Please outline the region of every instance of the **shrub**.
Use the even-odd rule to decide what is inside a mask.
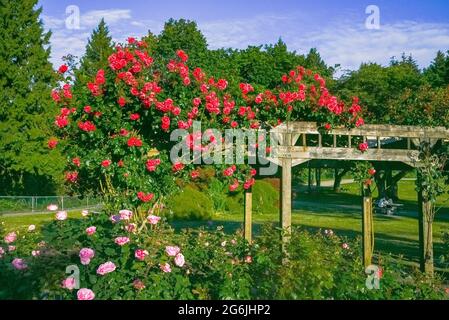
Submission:
[[[291,242],[281,250],[281,241],[278,231],[271,224],[264,226],[261,233],[250,246],[242,237],[241,232],[225,234],[222,227],[209,227],[195,230],[189,229],[176,234],[166,222],[160,221],[156,224],[140,223],[129,233],[131,224],[141,221],[136,215],[112,222],[109,214],[101,213],[78,219],[55,221],[45,226],[40,233],[29,233],[24,230],[17,230],[18,237],[13,243],[17,250],[8,252],[8,244],[0,240],[0,245],[6,252],[0,256],[0,299],[77,299],[77,290],[64,289],[60,283],[70,275],[65,273],[67,266],[77,266],[79,270],[81,288],[90,288],[95,294],[95,299],[328,299],[446,299],[439,277],[431,280],[418,272],[398,264],[386,257],[379,264],[381,268],[380,290],[369,290],[366,286],[366,277],[361,259],[361,251],[356,242],[351,242],[330,233],[311,233],[298,228],[293,228]],[[88,263],[82,264],[79,256],[81,248],[92,248],[96,253]],[[11,265],[14,258],[22,258],[28,266],[25,270],[17,270]],[[78,232],[92,226],[96,226],[96,232],[91,235]],[[136,258],[136,249],[147,250],[142,260]],[[130,242],[117,244],[116,237],[128,237]],[[30,251],[40,249],[40,255],[32,257]],[[114,268],[104,268],[106,262],[113,263]],[[178,260],[179,254],[183,255],[183,261]]]
[[[214,211],[214,206],[213,202],[210,197],[206,195],[206,194],[195,189],[189,185],[182,189],[180,193],[171,196],[167,202],[168,204],[167,208],[170,213],[170,216],[176,219],[207,219],[211,218]]]
[[[253,213],[258,214],[267,214],[274,213],[278,212],[279,208],[278,206],[279,202],[279,191],[274,188],[271,183],[261,180],[257,180],[252,190],[253,198]],[[244,201],[242,193],[231,193],[226,196],[225,210],[230,213],[239,213],[243,212]]]

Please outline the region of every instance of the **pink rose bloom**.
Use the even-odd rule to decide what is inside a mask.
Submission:
[[[33,250],[32,252],[32,256],[35,257],[39,256],[40,255],[40,251],[38,250]]]
[[[137,279],[133,281],[133,287],[138,290],[142,290],[145,289],[145,284],[139,279]]]
[[[79,290],[78,289],[77,295],[77,299],[80,300],[93,300],[95,297],[95,295],[93,291],[89,289],[83,288]]]
[[[35,225],[30,225],[28,228],[28,232],[32,232],[35,231],[36,227]]]
[[[183,255],[184,254],[178,253],[180,254],[177,254],[174,260],[175,264],[179,267],[183,267],[185,263],[185,259]]]
[[[153,225],[155,225],[160,221],[161,217],[153,215],[149,215],[147,218],[149,223]]]
[[[5,250],[2,248],[4,247],[0,247],[0,255],[5,254]]]
[[[16,241],[17,237],[17,234],[14,232],[10,232],[12,233],[7,234],[4,238],[5,243],[9,244],[15,241]]]
[[[245,263],[249,263],[248,264],[252,263],[252,257],[248,255],[248,256],[245,257]]]
[[[167,246],[166,249],[166,253],[170,256],[176,256],[179,252],[180,254],[180,248],[176,246]]]
[[[115,224],[116,223],[120,222],[120,216],[118,215],[113,215],[110,217],[110,221]]]
[[[16,246],[10,245],[8,247],[8,251],[11,252],[16,250]]]
[[[58,212],[57,212],[55,216],[56,218],[56,220],[63,221],[67,219],[67,212],[65,211],[60,211]]]
[[[349,245],[347,243],[343,243],[342,246],[342,248],[348,250],[349,249]]]
[[[91,236],[96,233],[96,227],[94,226],[90,226],[92,227],[88,227],[86,230],[86,234],[89,236]]]
[[[89,211],[87,210],[82,210],[81,214],[82,214],[83,217],[85,217],[89,215]]]
[[[137,260],[143,261],[148,254],[149,254],[147,250],[140,249],[136,249],[138,250],[135,250],[135,256]]]
[[[27,269],[27,265],[24,260],[19,258],[15,258],[12,262],[13,267],[18,270],[23,270]]]
[[[132,216],[132,211],[128,210],[120,210],[119,213],[120,215],[120,219],[123,220],[130,220]]]
[[[136,231],[137,229],[137,225],[133,223],[131,223],[125,226],[125,230],[130,233],[132,233]]]
[[[71,290],[75,289],[76,284],[76,280],[72,277],[69,277],[62,281],[62,288],[69,289],[67,290]]]
[[[81,249],[79,254],[81,262],[84,265],[88,265],[95,254],[93,249],[88,248],[84,248],[82,249]]]
[[[104,275],[112,272],[116,270],[116,267],[114,263],[110,261],[100,265],[97,270],[97,274],[102,275]]]
[[[171,271],[171,266],[167,263],[163,263],[165,264],[161,264],[160,267],[161,270],[166,273],[170,273],[172,270]]]
[[[120,246],[122,246],[128,243],[129,243],[130,239],[127,237],[118,237],[115,239],[115,243]]]
[[[51,204],[47,206],[47,210],[51,211],[55,211],[58,210],[58,206],[55,204]]]

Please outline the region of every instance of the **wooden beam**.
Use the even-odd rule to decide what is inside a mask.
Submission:
[[[372,205],[373,203],[371,195],[367,196],[363,196],[362,205],[363,209],[362,222],[363,246],[363,259],[365,268],[372,264],[373,247],[374,243],[373,226],[373,214]]]
[[[348,129],[349,128],[334,128],[328,132],[329,134],[346,135],[358,136],[389,137],[412,138],[449,139],[449,130],[443,127],[427,127],[413,126],[391,125],[376,125],[366,124],[360,127]],[[287,124],[283,124],[273,129],[276,132],[289,132],[313,134],[318,134],[319,132],[317,123],[312,122],[288,122]]]
[[[411,162],[413,158],[418,156],[418,151],[414,150],[382,149],[369,149],[363,153],[356,149],[352,148],[340,148],[324,147],[320,148],[314,147],[309,147],[305,148],[301,147],[294,147],[280,146],[276,148],[276,154],[280,157],[285,158],[300,159],[345,160],[374,161],[388,161]]]
[[[244,201],[244,236],[246,240],[250,243],[252,242],[252,193],[251,191],[247,191],[245,192]]]

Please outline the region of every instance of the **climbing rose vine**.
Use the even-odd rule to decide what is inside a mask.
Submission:
[[[127,44],[117,46],[109,58],[109,68],[98,71],[95,77],[79,92],[72,93],[71,83],[75,80],[65,66],[60,67],[61,85],[50,93],[60,110],[55,119],[57,137],[52,137],[48,143],[49,148],[62,148],[67,160],[66,181],[73,191],[81,194],[94,193],[99,190],[120,208],[151,208],[160,204],[161,198],[176,189],[175,183],[178,178],[195,179],[201,175],[197,164],[170,159],[170,151],[177,141],[170,141],[170,133],[175,129],[189,130],[190,134],[185,137],[185,144],[193,150],[197,141],[201,151],[209,151],[221,138],[209,133],[206,141],[192,131],[193,121],[200,121],[203,128],[217,129],[222,132],[226,129],[270,129],[286,121],[317,121],[325,131],[337,126],[359,126],[363,124],[362,110],[356,97],[348,105],[330,93],[322,76],[302,67],[298,67],[282,76],[277,87],[271,90],[254,86],[248,83],[234,83],[227,79],[217,79],[207,74],[200,68],[190,65],[188,54],[179,49],[168,62],[154,61],[145,41],[130,40]],[[216,173],[229,182],[229,191],[235,191],[252,188],[256,172],[248,165],[228,165],[216,164]],[[360,151],[366,151],[366,146],[361,146]],[[271,152],[268,146],[266,152]]]

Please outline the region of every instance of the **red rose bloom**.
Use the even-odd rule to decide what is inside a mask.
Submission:
[[[135,114],[131,114],[130,116],[130,120],[137,121],[140,117],[140,115],[136,113]]]
[[[199,175],[199,171],[195,170],[191,172],[190,175],[192,179],[194,179],[198,178],[200,174]]]
[[[68,67],[68,66],[64,64],[60,66],[58,70],[59,73],[64,74],[66,71],[67,73]]]
[[[154,172],[157,168],[158,164],[159,166],[161,162],[160,159],[149,159],[146,163],[146,167],[149,172]]]
[[[175,163],[172,167],[172,171],[175,172],[182,171],[180,170],[184,169],[184,164],[183,164],[179,162]]]
[[[48,147],[49,149],[53,149],[56,148],[57,144],[58,144],[58,140],[54,138],[53,138],[49,140],[48,143]]]
[[[129,147],[141,147],[142,145],[142,141],[136,137],[131,137],[128,141],[127,143]]]
[[[181,59],[181,61],[185,63],[185,61],[186,63],[188,59],[188,55],[182,50],[178,50],[177,52],[177,56]]]
[[[118,100],[118,105],[119,103],[120,107],[124,107],[126,104],[126,99],[124,97],[120,97]]]
[[[154,196],[154,194],[150,193],[146,194],[143,192],[138,192],[137,195],[138,199],[139,199],[143,202],[148,202],[152,200]]]
[[[72,162],[75,166],[80,167],[81,163],[80,159],[81,158],[77,157],[73,159]]]
[[[359,151],[363,152],[367,151],[369,147],[368,148],[368,143],[366,142],[362,143],[360,143],[358,147]]]
[[[75,183],[77,181],[78,177],[78,172],[74,171],[75,172],[66,172],[65,177],[66,180],[72,183]]]
[[[113,161],[106,159],[108,160],[103,160],[101,163],[102,166],[106,168],[110,166],[112,162]]]

